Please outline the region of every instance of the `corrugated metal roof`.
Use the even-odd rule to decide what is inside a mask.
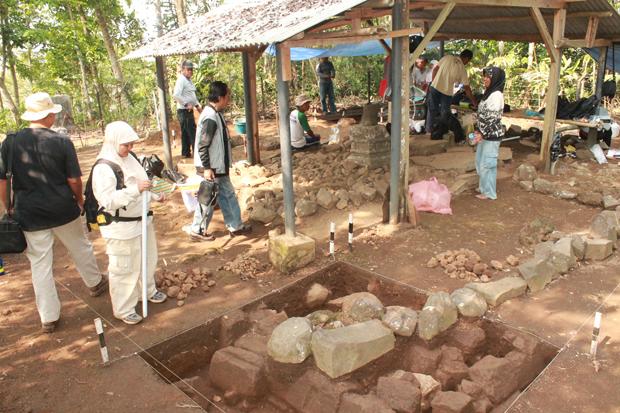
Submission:
[[[283,41],[316,25],[366,2],[366,0],[250,0],[225,4],[198,18],[187,25],[172,31],[127,55],[125,59],[222,51],[269,44]],[[529,15],[529,9],[522,7],[457,5],[438,33],[444,38],[458,38],[542,41],[536,26]],[[583,12],[612,12],[612,16],[600,18],[597,38],[610,39],[620,39],[620,16],[606,0],[588,0],[568,3],[565,36],[571,39],[584,39],[587,29],[588,17],[571,17],[571,14]],[[433,22],[440,13],[440,9],[412,10],[412,18]],[[548,25],[552,27],[552,11],[543,9]]]
[[[250,0],[246,2],[225,4],[198,18],[187,25],[174,30],[144,46],[128,54],[124,59],[185,54],[231,50],[283,41],[301,32],[366,1],[366,0]]]

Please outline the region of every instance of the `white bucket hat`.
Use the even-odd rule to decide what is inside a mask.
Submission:
[[[304,94],[300,94],[302,95],[297,96],[295,100],[295,105],[297,106],[301,106],[303,105],[307,102],[311,102],[312,100]]]
[[[22,114],[21,119],[28,121],[37,121],[45,118],[48,114],[52,113],[56,114],[62,111],[62,106],[58,104],[54,104],[49,94],[44,92],[38,92],[26,97],[25,103],[26,111]]]

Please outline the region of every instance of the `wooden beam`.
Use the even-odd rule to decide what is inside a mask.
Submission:
[[[542,8],[561,9],[565,7],[565,3],[571,0],[458,0],[459,6],[464,5],[498,6],[511,7],[535,7]],[[433,0],[429,3],[450,3],[452,0]],[[417,1],[412,1],[413,8],[414,7]],[[425,0],[425,4],[430,2]]]
[[[585,39],[567,39],[565,38],[560,41],[558,46],[562,48],[582,48],[599,47],[603,47],[608,46],[612,44],[612,40],[604,39],[597,39],[588,44]]]
[[[453,10],[456,5],[456,2],[448,2],[442,10],[433,24],[429,29],[421,42],[414,51],[411,57],[411,61],[415,62],[416,59],[419,58],[426,47],[441,27]]]
[[[337,44],[350,43],[355,43],[370,40],[381,40],[387,38],[406,37],[415,34],[420,34],[421,32],[420,28],[410,28],[395,31],[369,35],[339,35],[335,37],[306,37],[300,40],[287,40],[284,44],[288,47],[300,47],[323,46],[329,46]]]
[[[469,33],[462,33],[440,32],[434,36],[434,40],[458,40],[465,39],[488,40],[498,40],[520,42],[541,42],[541,39],[539,35],[513,35],[491,34]]]
[[[599,18],[597,17],[590,17],[588,21],[588,25],[585,40],[587,47],[593,47],[594,43],[596,39],[597,31],[599,22]]]
[[[554,47],[553,52],[556,57],[550,64],[548,85],[546,96],[545,112],[540,156],[542,161],[545,166],[545,172],[550,172],[551,161],[550,156],[550,150],[555,131],[556,116],[559,91],[559,87],[561,66],[561,49]],[[563,38],[564,32],[565,17],[566,13],[564,8],[556,11],[554,16],[553,39],[559,39]]]
[[[552,62],[558,60],[558,53],[556,53],[556,49],[554,44],[552,35],[550,34],[546,23],[543,17],[539,8],[535,7],[530,9],[531,16],[539,31]]]
[[[532,15],[528,14],[529,15],[517,16],[497,16],[474,18],[451,18],[448,22],[461,24],[473,23],[480,24],[478,23],[501,22],[512,22],[529,21]],[[577,13],[567,13],[567,19],[590,18],[592,17],[603,18],[612,16],[612,12],[581,12]],[[413,22],[420,23],[431,22],[435,19],[431,17],[423,18],[416,18],[414,14],[411,20]],[[545,20],[553,20],[553,14],[542,13],[542,15]]]

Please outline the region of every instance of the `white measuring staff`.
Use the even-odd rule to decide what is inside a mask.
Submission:
[[[597,348],[598,344],[598,337],[600,332],[600,328],[602,315],[600,312],[596,312],[595,314],[593,330],[592,337],[590,352],[591,356],[596,359]]]
[[[109,357],[107,347],[105,341],[102,321],[101,318],[96,318],[94,321],[96,329],[98,335],[100,350],[102,358],[104,364],[109,364]]]
[[[329,248],[329,252],[332,257],[334,257],[335,251],[334,243],[335,237],[335,224],[334,222],[330,222],[330,237]]]
[[[353,247],[353,215],[351,212],[349,215],[348,235],[348,243],[349,251],[352,251]]]
[[[142,272],[141,276],[142,284],[142,317],[146,318],[148,314],[147,280],[148,246],[148,216],[150,196],[150,191],[142,191],[142,218],[141,222],[142,226],[142,241],[141,252],[142,252],[141,259],[141,266]]]

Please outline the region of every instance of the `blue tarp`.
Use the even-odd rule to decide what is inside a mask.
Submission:
[[[361,56],[380,55],[385,54],[385,50],[378,40],[369,40],[360,43],[346,44],[338,45],[332,48],[327,48],[323,49],[317,48],[307,48],[295,47],[291,48],[291,61],[297,61],[323,57],[342,56]],[[275,45],[273,44],[267,48],[267,53],[271,55],[275,55]],[[426,49],[439,47],[439,42],[430,42]],[[391,45],[391,39],[386,39],[387,45]]]
[[[620,73],[620,44],[615,44],[613,51],[611,47],[608,48],[606,66],[608,70],[614,70],[618,73]],[[584,49],[592,58],[598,61],[599,57],[599,48],[587,48],[589,49]],[[615,62],[613,61],[615,57]]]

